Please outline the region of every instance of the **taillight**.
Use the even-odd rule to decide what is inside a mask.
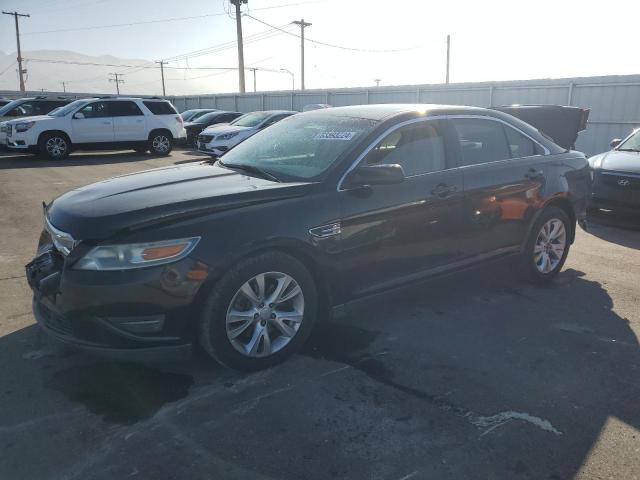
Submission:
[[[183,125],[183,120],[181,116],[179,115],[175,117],[177,122],[181,125]]]

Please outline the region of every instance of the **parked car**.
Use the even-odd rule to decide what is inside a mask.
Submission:
[[[55,160],[66,158],[72,150],[98,150],[131,148],[139,152],[144,152],[148,150],[157,155],[165,155],[171,152],[174,141],[186,137],[182,118],[170,102],[161,99],[147,98],[109,97],[100,97],[78,100],[69,104],[52,114],[7,122],[7,145],[10,150],[37,153]]]
[[[612,150],[589,158],[592,175],[592,193],[589,207],[595,210],[603,209],[638,215],[640,211],[640,129],[635,129],[625,140],[615,139],[611,142]]]
[[[216,109],[192,109],[184,111],[180,114],[182,117],[184,122],[192,121],[198,117],[207,113],[214,112],[218,110]]]
[[[215,111],[196,116],[195,120],[185,122],[184,126],[186,131],[186,143],[191,146],[196,144],[198,135],[206,128],[214,125],[225,124],[231,122],[243,114],[239,112]]]
[[[243,369],[264,368],[288,357],[306,341],[321,311],[339,313],[348,302],[412,282],[508,255],[517,257],[520,273],[534,282],[547,283],[559,274],[574,239],[576,223],[584,221],[589,183],[589,169],[585,155],[559,147],[529,125],[509,115],[483,108],[421,105],[367,105],[318,110],[295,115],[255,135],[227,153],[221,160],[152,170],[104,181],[68,192],[45,206],[45,224],[35,259],[26,266],[27,278],[34,292],[34,314],[43,329],[62,340],[88,349],[157,352],[186,347],[197,341],[209,355],[228,366]]]
[[[248,113],[239,117],[228,125],[215,126],[207,128],[198,136],[198,150],[213,157],[218,157],[259,131],[284,119],[298,112],[293,111],[277,110],[272,111],[260,111]]]
[[[33,116],[45,115],[55,108],[69,104],[73,100],[61,97],[48,97],[43,96],[37,97],[23,98],[11,101],[0,108],[0,122],[3,123],[6,121]],[[5,146],[7,141],[6,134],[6,125],[0,125],[0,144]]]

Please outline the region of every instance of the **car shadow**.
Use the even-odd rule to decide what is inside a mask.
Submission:
[[[640,211],[637,216],[623,215],[612,212],[599,211],[590,213],[588,220],[588,232],[606,241],[618,244],[629,248],[640,249]]]
[[[0,443],[11,434],[11,454],[0,460],[0,478],[38,478],[42,471],[56,477],[66,464],[78,476],[92,472],[91,478],[123,478],[137,470],[156,478],[209,478],[218,472],[220,478],[277,478],[281,479],[374,478],[383,470],[386,478],[404,478],[412,472],[429,472],[429,478],[573,478],[594,453],[604,426],[612,416],[636,429],[640,428],[638,367],[640,363],[638,340],[627,319],[619,316],[605,287],[572,268],[562,272],[552,287],[533,287],[515,281],[506,262],[433,280],[358,303],[342,320],[321,322],[301,354],[270,370],[251,374],[232,372],[198,360],[178,365],[144,365],[110,362],[72,351],[53,349],[35,325],[0,338],[2,401],[4,406],[0,414]],[[71,443],[70,447],[41,432],[54,432]]]

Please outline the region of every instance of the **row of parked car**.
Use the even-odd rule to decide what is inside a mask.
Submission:
[[[296,113],[288,110],[274,110],[245,113],[212,109],[192,109],[179,113],[169,101],[159,98],[138,98],[113,96],[79,99],[40,96],[13,100],[0,99],[0,144],[12,150],[39,154],[55,160],[66,158],[72,150],[91,149],[95,150],[132,148],[137,151],[163,155],[169,154],[175,144],[185,144],[213,157],[219,157],[256,133]],[[640,132],[635,131],[626,139],[612,141],[612,151],[592,157],[590,161],[594,191],[592,204],[600,208],[637,211],[640,200]],[[584,108],[548,106],[510,106],[497,109],[520,118],[550,136],[558,144],[567,149],[573,148],[578,132],[586,128],[589,111]],[[327,105],[308,105],[304,110],[330,107]]]

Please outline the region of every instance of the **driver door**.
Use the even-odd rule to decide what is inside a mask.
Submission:
[[[462,173],[446,154],[445,126],[440,120],[422,120],[401,126],[390,132],[367,153],[358,165],[399,164],[404,168],[405,180],[398,184],[342,187],[339,193],[343,215],[341,225],[341,260],[346,292],[354,297],[382,290],[420,277],[461,257],[462,253],[457,237],[463,205],[463,186]]]
[[[86,105],[73,115],[71,120],[72,124],[72,142],[78,144],[103,143],[114,142],[115,138],[114,129],[114,122],[109,107],[109,102],[103,101],[96,101]]]

